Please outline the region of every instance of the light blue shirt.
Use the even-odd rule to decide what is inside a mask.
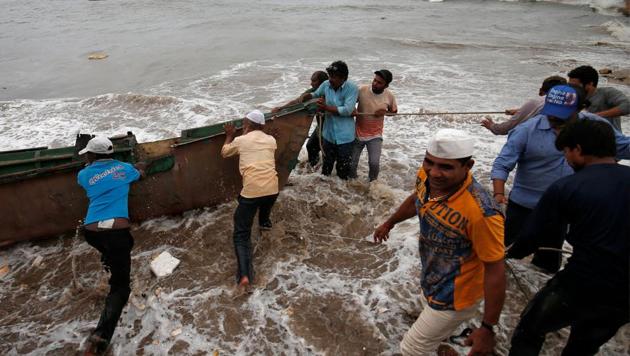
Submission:
[[[331,86],[328,80],[321,84],[317,90],[311,94],[313,98],[318,98],[324,96],[326,100],[326,105],[336,106],[339,113],[338,115],[327,112],[322,131],[323,138],[328,141],[335,144],[343,144],[355,141],[355,121],[351,114],[355,108],[358,96],[358,88],[356,84],[350,81],[346,80],[338,90],[334,90]]]
[[[494,161],[491,173],[491,179],[498,179],[506,181],[511,171],[518,165],[512,190],[509,197],[511,201],[530,209],[535,207],[545,190],[559,178],[573,174],[573,170],[568,164],[562,151],[558,151],[555,146],[556,135],[545,115],[538,115],[515,127],[509,132],[507,141],[499,155]],[[630,159],[630,137],[625,136],[613,127],[615,133],[617,149],[617,159]],[[594,114],[582,112],[578,115],[579,119],[597,120],[611,124],[608,121]]]
[[[130,184],[139,179],[140,173],[132,165],[115,160],[109,159],[95,161],[80,171],[77,178],[78,182],[86,191],[89,201],[88,209],[84,224],[88,224],[117,217],[124,218],[128,218],[128,196]]]

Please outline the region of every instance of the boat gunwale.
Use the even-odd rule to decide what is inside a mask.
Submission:
[[[37,148],[30,148],[7,151],[0,152],[0,158],[5,154],[24,153],[33,152],[35,157],[22,160],[0,161],[0,168],[15,165],[46,162],[58,160],[71,159],[70,162],[60,164],[47,167],[39,167],[22,171],[0,174],[0,184],[7,184],[65,171],[72,170],[85,165],[86,162],[75,154],[66,153],[71,149],[75,151],[75,146],[68,146],[56,148],[45,148],[41,150]],[[156,142],[171,140],[175,141],[170,147],[175,148],[220,136],[225,134],[224,125],[227,123],[234,123],[237,129],[241,129],[243,118],[225,121],[215,124],[182,130],[180,136],[170,138],[166,138],[154,141],[139,143],[135,147]],[[284,108],[276,113],[265,113],[266,120],[273,121],[274,119],[290,115],[303,111],[310,113],[315,111],[315,100],[311,100],[307,102],[295,104]],[[123,147],[115,148],[114,153],[133,153],[134,147]],[[54,153],[56,151],[64,152],[59,155],[41,155],[42,152]],[[205,132],[210,131],[212,134],[196,136],[195,132]],[[111,136],[114,138],[118,136]]]

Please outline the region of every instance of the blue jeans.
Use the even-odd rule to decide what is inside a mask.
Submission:
[[[233,239],[237,261],[237,284],[243,276],[247,276],[251,282],[253,282],[254,272],[252,264],[251,238],[251,230],[254,217],[257,211],[259,212],[259,226],[269,222],[271,210],[277,198],[278,194],[254,198],[246,198],[239,195],[238,200],[238,205],[234,214],[234,226]]]
[[[357,178],[357,170],[359,162],[363,149],[367,146],[369,172],[369,181],[373,181],[377,179],[380,171],[380,161],[383,138],[375,138],[367,141],[355,140],[353,148],[352,160],[350,172],[350,178]]]
[[[351,142],[343,144],[335,144],[323,139],[323,150],[324,158],[323,156],[322,174],[327,176],[331,174],[332,170],[336,163],[336,167],[337,176],[345,181],[349,177],[352,158],[352,153],[354,142]]]

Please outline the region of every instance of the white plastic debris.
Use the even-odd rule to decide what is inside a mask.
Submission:
[[[151,261],[150,267],[153,273],[158,277],[162,277],[170,275],[179,264],[180,260],[172,256],[168,251],[164,251],[154,259]]]
[[[141,311],[145,310],[146,306],[146,305],[139,300],[134,296],[131,297],[131,302],[137,309]]]
[[[33,260],[32,265],[32,267],[36,268],[40,267],[40,266],[43,261],[43,257],[41,255],[37,255],[37,257]]]

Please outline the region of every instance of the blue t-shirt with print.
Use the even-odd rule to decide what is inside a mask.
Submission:
[[[107,160],[98,160],[87,166],[78,173],[78,183],[85,189],[89,201],[89,205],[84,224],[88,224],[117,217],[124,218],[128,218],[128,196],[130,184],[139,179],[140,173],[130,164],[115,160],[109,159]]]

